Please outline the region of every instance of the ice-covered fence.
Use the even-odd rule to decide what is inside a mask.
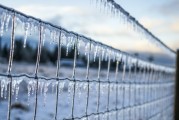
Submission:
[[[174,75],[175,69],[147,62],[136,58],[126,53],[103,44],[86,37],[70,31],[65,30],[65,29],[40,20],[30,16],[25,15],[12,9],[0,5],[1,32],[1,40],[6,32],[10,30],[10,38],[9,54],[7,68],[7,72],[1,71],[0,77],[1,79],[1,104],[8,94],[8,102],[7,119],[15,119],[12,113],[13,107],[12,103],[14,95],[16,100],[18,100],[18,94],[22,87],[18,87],[25,81],[27,85],[27,94],[28,98],[23,100],[32,107],[33,105],[33,113],[30,119],[43,119],[45,111],[41,111],[42,114],[38,115],[38,109],[41,109],[41,98],[40,94],[43,94],[44,104],[54,103],[54,106],[46,107],[46,111],[52,108],[51,118],[56,119],[97,119],[104,120],[102,119],[119,120],[136,120],[143,119],[149,120],[164,119],[168,120],[173,119],[174,81]],[[33,73],[29,73],[28,70],[29,66],[25,64],[20,67],[17,65],[22,63],[12,61],[16,54],[23,51],[17,51],[18,49],[15,45],[16,40],[14,35],[19,34],[19,31],[24,31],[23,44],[23,50],[30,49],[27,43],[30,41],[29,37],[33,37],[38,45],[36,51],[36,60]],[[51,45],[45,43],[50,43],[57,47],[56,58],[56,65],[55,70],[51,74],[50,67],[44,67],[44,74],[42,74],[40,62],[45,59],[41,59],[43,50],[45,45],[49,46]],[[70,51],[73,51],[73,63],[72,68],[60,67],[61,62],[62,48],[65,47],[65,54],[68,55]],[[86,67],[79,68],[77,63],[79,60],[81,54],[86,60]],[[49,87],[54,91],[55,99],[53,100],[47,98],[49,94]],[[92,67],[94,62],[97,68]],[[30,118],[22,117],[22,119],[28,119]],[[5,67],[2,63],[0,67]],[[22,99],[26,94],[22,94]],[[19,67],[12,68],[14,65]]]

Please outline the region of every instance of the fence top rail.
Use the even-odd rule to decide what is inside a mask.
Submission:
[[[36,27],[43,26],[51,30],[55,30],[57,32],[62,32],[65,34],[69,34],[77,39],[81,39],[81,40],[93,45],[99,47],[100,51],[105,50],[108,57],[108,58],[113,59],[113,58],[117,61],[121,61],[125,64],[130,65],[137,65],[143,68],[146,68],[151,69],[155,71],[159,71],[169,73],[174,73],[175,71],[176,70],[172,67],[165,66],[161,65],[159,65],[137,58],[134,56],[130,54],[120,50],[104,44],[100,42],[98,42],[90,38],[72,31],[69,31],[64,28],[42,20],[38,18],[32,17],[34,16],[29,16],[23,13],[18,11],[11,8],[9,8],[0,4],[0,12],[3,11],[4,13],[4,11],[8,12],[5,14],[8,14],[12,16],[12,12],[14,14],[15,12],[15,16],[21,18],[19,17],[23,17],[26,21],[24,22],[34,22],[32,23],[36,25]]]

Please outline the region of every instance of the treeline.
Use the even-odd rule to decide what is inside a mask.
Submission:
[[[32,63],[36,62],[37,57],[37,53],[38,49],[37,44],[35,47],[29,44],[29,42],[26,43],[26,48],[23,47],[23,40],[19,39],[17,39],[15,40],[14,51],[14,55],[13,60],[19,62],[23,62]],[[53,50],[51,50],[45,46],[42,47],[41,54],[40,63],[52,63],[52,64],[56,65],[57,58],[58,52],[58,47],[59,46],[55,45]],[[4,44],[6,45],[1,46],[0,52],[0,56],[8,61],[9,57],[10,45],[8,44]],[[74,49],[69,49],[68,54],[67,56],[66,53],[66,47],[62,47],[61,50],[61,58],[70,59],[74,59]],[[85,67],[87,63],[87,59],[85,55],[77,55],[77,60],[81,60],[84,63]],[[90,62],[90,67],[98,67],[98,57],[95,62],[92,59]],[[107,61],[101,61],[101,68],[107,68]],[[111,61],[111,69],[114,69],[116,65],[116,63]]]
[[[13,60],[16,61],[20,62],[23,61],[31,63],[31,62],[35,62],[37,58],[38,45],[34,46],[30,45],[28,41],[26,44],[26,46],[24,49],[23,44],[23,40],[17,40],[16,38],[14,46],[14,55]],[[53,50],[51,50],[45,46],[42,47],[41,54],[41,58],[40,62],[43,63],[45,63],[50,62],[55,64],[57,59],[58,49],[58,47],[57,44]],[[6,45],[1,46],[0,52],[0,56],[6,59],[7,60],[9,59],[10,47],[10,45],[8,44],[4,44]],[[69,50],[68,55],[67,57],[66,52],[66,48],[64,47],[62,47],[61,52],[61,58],[65,58],[72,59],[74,58],[74,52],[73,50]]]
[[[34,63],[36,62],[37,56],[38,46],[32,45],[28,42],[26,44],[26,48],[23,47],[23,40],[21,39],[16,39],[15,41],[14,48],[14,52],[13,61],[19,62]],[[56,65],[57,61],[58,50],[58,46],[56,45],[54,45],[54,49],[51,49],[46,46],[43,46],[41,50],[40,63],[44,64],[49,63]],[[5,44],[5,45],[0,44],[0,61],[2,57],[5,60],[3,61],[7,61],[9,60],[10,46],[9,44]],[[66,53],[66,47],[62,47],[61,50],[61,59],[71,59],[73,63],[74,55],[74,49],[69,49],[68,54],[67,56]],[[87,63],[87,57],[83,54],[78,55],[77,53],[77,61],[79,60],[84,63],[84,67],[86,67]],[[97,68],[98,68],[98,58],[96,58],[95,62],[92,58],[90,61],[90,67]],[[103,69],[107,69],[108,65],[108,61],[101,61],[101,68]],[[115,63],[112,59],[110,65],[110,70],[115,70],[116,68],[116,61]],[[121,62],[119,62],[119,70],[122,70],[122,66],[123,66]],[[135,67],[133,66],[131,70],[134,71]],[[137,67],[137,72],[139,69],[139,67]],[[151,58],[153,58],[152,56]],[[78,54],[78,51],[77,52]]]

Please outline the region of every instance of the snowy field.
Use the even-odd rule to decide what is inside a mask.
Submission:
[[[34,83],[34,79],[30,79],[23,76],[24,77],[13,78],[13,91],[11,113],[11,118],[15,120],[30,120],[33,118],[35,99]],[[47,81],[43,79],[39,79],[38,103],[37,112],[37,120],[46,120],[53,119],[55,114],[56,92],[56,80],[54,79]],[[59,92],[59,96],[58,113],[57,117],[60,119],[69,118],[71,117],[71,112],[73,93],[73,88],[74,82],[70,82],[66,79],[60,81]],[[76,89],[75,102],[74,117],[80,117],[85,115],[86,104],[87,90],[87,86],[88,86],[87,82],[76,82]],[[9,78],[1,77],[1,90],[0,109],[1,107],[0,115],[2,120],[5,120],[7,116],[7,109],[8,105],[7,96],[7,86],[5,85]],[[98,89],[99,83],[90,83],[89,88],[90,88],[89,97],[89,105],[88,112],[89,114],[97,111]],[[14,74],[23,73],[34,75],[33,74],[34,67],[35,66],[23,63],[20,65],[15,63],[12,71],[15,71]],[[47,66],[41,66],[39,70],[39,76],[50,76],[54,78],[55,74],[56,67],[51,65]],[[105,84],[101,89],[104,89],[101,92],[101,98],[99,110],[102,112],[106,111],[107,101],[107,91],[104,90],[108,88]],[[61,67],[60,75],[62,78],[66,77],[71,78],[72,74],[72,68],[68,67]],[[85,81],[86,73],[86,68],[76,68],[76,76],[78,80]],[[90,74],[89,76],[90,80],[97,80],[97,69],[90,69]],[[115,92],[110,95],[110,109],[114,109],[116,104],[115,99]],[[106,81],[106,74],[107,70],[102,70],[101,75],[102,81]],[[1,72],[6,71],[8,65],[1,65]],[[114,85],[111,90],[115,91]],[[111,76],[115,73],[111,72]]]
[[[147,74],[141,78],[131,73],[129,80],[129,73],[126,72],[126,76],[125,79],[127,84],[119,84],[118,86],[114,83],[110,83],[109,111],[117,108],[122,110],[118,112],[119,120],[124,118],[126,120],[144,120],[151,117],[151,120],[157,120],[162,117],[162,120],[170,120],[172,116],[171,112],[173,108],[173,90],[172,88],[174,84],[172,82],[158,85],[153,85],[149,86],[145,85],[145,77],[149,75]],[[32,120],[34,114],[35,96],[35,86],[36,82],[35,79],[30,78],[23,76],[21,77],[14,77],[12,85],[12,95],[11,118],[13,120]],[[44,66],[46,65],[41,65],[39,69],[39,76],[50,76],[52,79],[49,80],[39,79],[38,93],[37,114],[37,120],[49,120],[54,119],[56,106],[56,87],[57,83],[55,79],[53,79],[55,75],[56,67],[52,65]],[[71,78],[72,74],[72,67],[60,67],[60,78],[64,78],[59,82],[59,90],[58,111],[57,116],[58,120],[66,119],[71,118],[72,114],[72,105],[74,88],[74,82],[65,78]],[[86,72],[86,68],[80,67],[82,68],[76,67],[76,81],[77,79],[75,90],[74,113],[74,117],[80,117],[86,115],[87,91],[88,85],[85,78]],[[7,86],[8,77],[0,77],[1,82],[0,113],[0,120],[6,120],[8,108],[7,91],[8,93]],[[87,110],[88,114],[97,113],[98,97],[98,90],[99,86],[98,82],[90,82],[89,87],[89,106]],[[109,84],[105,83],[100,83],[100,93],[99,108],[99,112],[103,112],[107,111],[108,97],[108,90]],[[19,64],[14,63],[12,73],[16,74],[21,73],[25,73],[33,76],[34,66],[32,65],[23,63]],[[92,81],[97,80],[97,69],[91,68],[89,72],[89,80]],[[100,117],[101,120],[106,119],[108,115],[110,120],[116,120],[116,113],[115,111],[108,114],[102,114]],[[107,72],[106,68],[101,70],[100,79],[102,81],[107,81]],[[115,82],[115,71],[111,70],[109,74],[109,79],[111,82]],[[144,84],[138,85],[132,84],[134,79],[144,79]],[[1,67],[1,72],[5,72],[8,66],[4,64]],[[122,77],[122,73],[119,71],[118,78],[118,82],[121,82]],[[118,104],[116,104],[116,87],[118,87]],[[98,118],[98,116],[90,116],[89,119],[93,120]],[[162,110],[167,109],[164,111]]]

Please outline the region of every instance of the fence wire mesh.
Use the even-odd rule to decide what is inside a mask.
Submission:
[[[173,120],[174,88],[174,68],[167,67],[147,62],[136,58],[126,53],[108,46],[76,33],[68,31],[62,28],[40,20],[33,17],[28,16],[16,11],[0,5],[1,33],[1,39],[4,40],[3,37],[6,31],[10,31],[10,44],[7,54],[9,52],[8,63],[1,64],[0,84],[1,92],[1,104],[8,98],[7,111],[2,111],[1,113],[7,112],[7,120],[13,119],[14,114],[13,109],[17,101],[23,101],[33,109],[30,115],[33,120],[40,119],[44,115],[38,113],[45,113],[45,110],[51,109],[51,119],[78,120],[80,119],[85,120],[134,120]],[[18,51],[15,36],[19,30],[24,32],[23,46],[22,50],[24,51],[28,49],[27,37],[33,37],[38,45],[35,51],[36,61],[34,66],[13,61],[17,56]],[[46,43],[48,47],[50,42],[57,50],[53,56],[55,56],[55,64],[52,68],[48,66],[45,67],[41,61],[45,60],[43,53],[47,54],[44,50]],[[67,61],[70,67],[62,66],[63,60],[62,62],[62,57],[64,50],[65,47],[65,55],[72,54],[71,61]],[[86,60],[83,66],[80,61],[82,57]],[[23,94],[24,90],[28,94]],[[24,96],[28,96],[25,99]]]

